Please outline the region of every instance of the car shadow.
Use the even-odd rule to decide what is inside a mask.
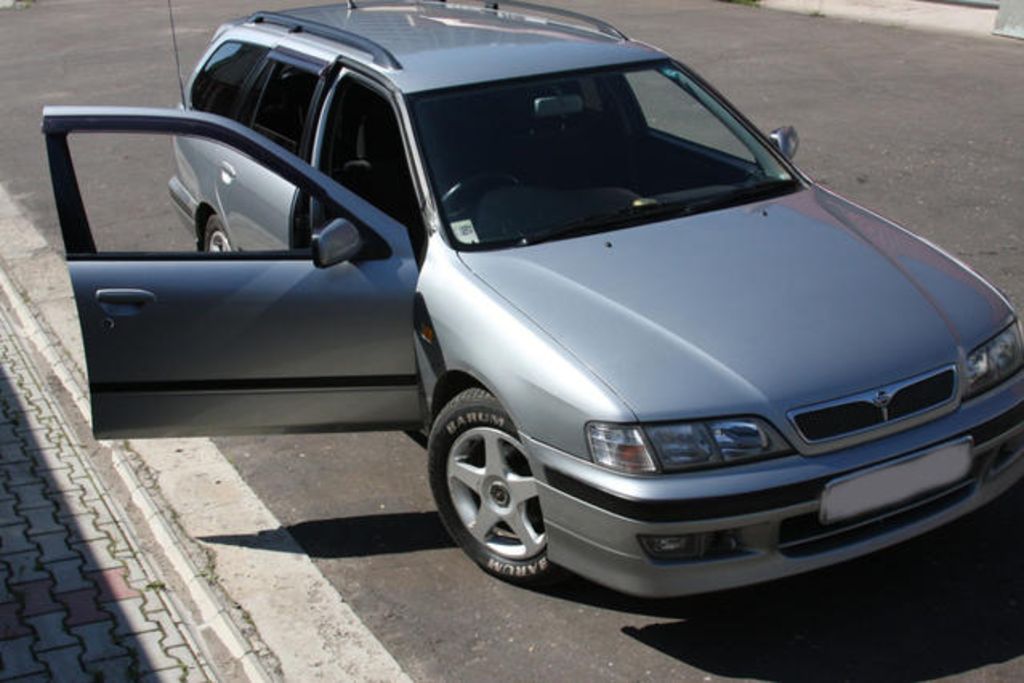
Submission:
[[[621,627],[622,634],[682,662],[715,675],[781,681],[818,681],[827,670],[829,680],[860,681],[916,681],[954,675],[1024,656],[1024,549],[1019,536],[1024,520],[1024,486],[1018,486],[999,501],[965,519],[903,545],[843,565],[753,587],[688,598],[657,600],[631,598],[580,580],[548,592],[552,597],[661,621]]]
[[[1024,486],[1018,486],[992,505],[956,523],[899,546],[842,565],[757,586],[692,597],[672,599],[641,599],[624,595],[579,578],[540,592],[548,598],[612,614],[611,623],[625,640],[642,644],[689,666],[717,676],[782,681],[818,681],[827,670],[830,681],[914,681],[951,676],[1024,656],[1024,554],[1019,531],[1024,525]],[[436,512],[411,512],[315,520],[253,534],[205,537],[199,540],[287,552],[305,551],[313,559],[355,558],[453,547]]]
[[[287,534],[281,534],[282,529],[265,531],[253,534],[224,535],[200,537],[201,541],[294,553],[293,539],[309,557],[316,559],[334,559],[405,553],[453,547],[436,511],[371,515],[307,521],[284,527]]]

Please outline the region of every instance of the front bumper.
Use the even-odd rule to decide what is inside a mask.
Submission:
[[[524,436],[538,480],[551,560],[598,583],[629,594],[652,597],[676,596],[713,591],[756,583],[816,569],[882,549],[941,526],[992,501],[1024,477],[1024,371],[995,390],[934,421],[885,438],[819,456],[796,455],[747,465],[686,474],[639,477],[616,474]],[[972,466],[968,475],[954,484],[849,522],[823,526],[818,520],[822,492],[829,481],[939,444],[966,437],[971,439]],[[655,560],[642,549],[638,536],[697,534],[722,531],[734,539],[735,549],[698,560]]]

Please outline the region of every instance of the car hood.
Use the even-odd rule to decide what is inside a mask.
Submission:
[[[532,320],[602,379],[643,421],[752,413],[780,419],[789,409],[873,388],[951,363],[996,331],[1012,314],[1005,300],[974,273],[936,248],[888,222],[818,187],[768,201],[594,235],[496,251],[462,252],[462,259],[478,277]]]

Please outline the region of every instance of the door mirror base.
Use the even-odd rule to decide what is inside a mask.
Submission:
[[[350,261],[360,254],[363,249],[364,243],[361,233],[355,225],[347,219],[337,218],[329,222],[313,234],[311,242],[313,261],[317,268],[326,268],[342,262]]]
[[[768,135],[776,147],[788,160],[794,157],[799,146],[799,137],[796,130],[793,126],[785,126],[774,130]]]

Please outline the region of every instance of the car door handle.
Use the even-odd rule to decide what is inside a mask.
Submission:
[[[120,288],[98,289],[95,294],[95,298],[100,307],[108,314],[114,316],[128,316],[138,314],[144,306],[157,301],[156,297],[152,292],[142,289]]]
[[[226,185],[230,185],[236,177],[237,173],[234,167],[229,163],[223,160],[220,164],[221,173],[220,174],[221,181]]]

